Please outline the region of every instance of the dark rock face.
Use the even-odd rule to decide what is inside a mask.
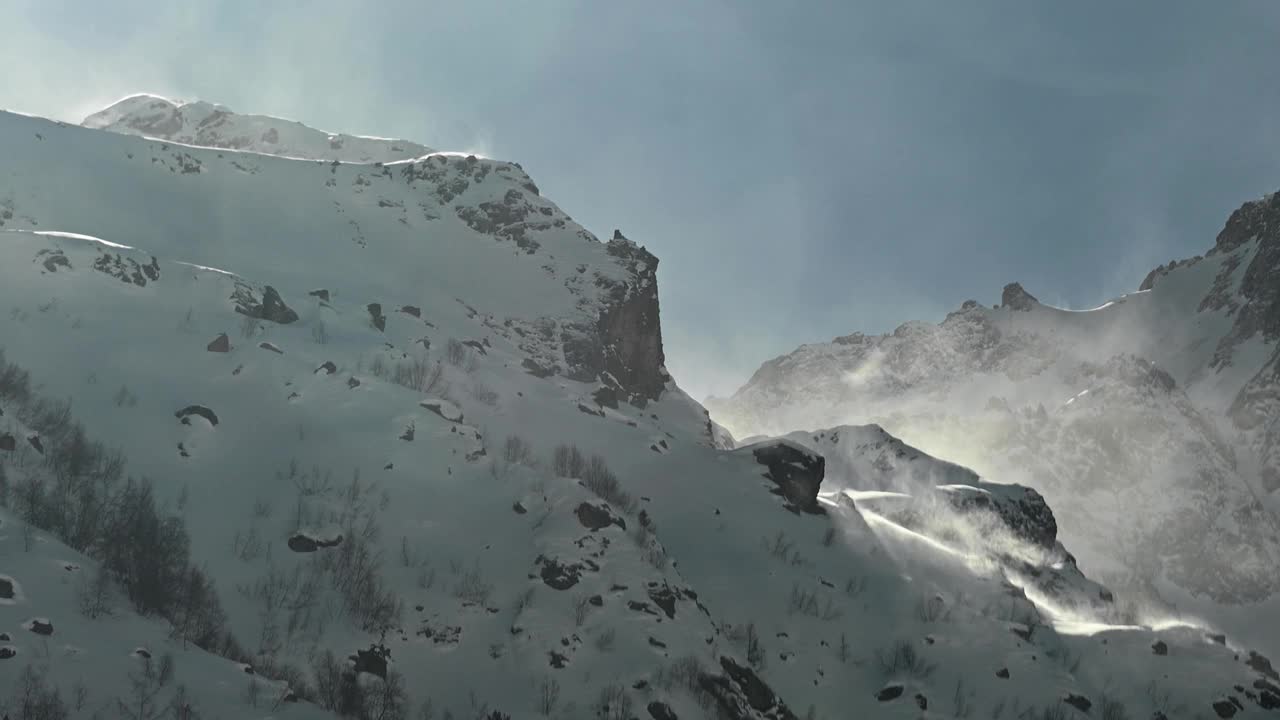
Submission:
[[[204,406],[198,405],[190,405],[176,412],[175,415],[183,424],[190,424],[188,416],[193,415],[197,415],[204,418],[214,426],[218,425],[219,421],[217,415],[210,409]]]
[[[225,333],[220,334],[206,346],[208,352],[225,353],[230,351],[230,343],[229,338]]]
[[[310,553],[322,548],[336,547],[343,542],[343,536],[340,535],[333,539],[329,540],[319,539],[300,533],[290,536],[287,542],[288,546],[292,551],[300,553]]]
[[[1002,292],[1001,305],[1016,311],[1028,311],[1040,304],[1037,299],[1024,290],[1020,284],[1015,282],[1005,286]]]
[[[29,445],[42,455],[44,454],[44,447],[39,435],[32,435],[27,438]]]
[[[370,316],[372,325],[380,331],[385,331],[386,322],[386,318],[382,311],[382,307],[380,303],[371,303],[367,305],[367,310]]]
[[[0,436],[0,450],[9,451],[11,452],[16,450],[16,438],[11,434],[7,433]]]
[[[148,264],[142,264],[132,258],[126,258],[119,254],[106,253],[100,256],[94,263],[92,267],[96,270],[127,283],[131,283],[144,288],[148,281],[155,281],[159,279],[160,273],[157,259],[153,256]]]
[[[4,660],[11,659],[17,655],[16,650],[10,646],[0,647],[0,660]]]
[[[28,629],[35,634],[45,636],[53,636],[54,630],[52,623],[50,622],[38,620],[32,620]]]
[[[1232,718],[1239,710],[1239,701],[1234,698],[1226,698],[1212,702],[1212,707],[1216,714],[1221,718]]]
[[[611,525],[615,525],[626,531],[625,520],[614,515],[606,505],[593,505],[584,501],[576,508],[575,513],[580,523],[585,527],[593,531],[600,530]]]
[[[814,513],[821,512],[817,497],[825,472],[825,459],[820,455],[806,451],[790,443],[776,441],[756,446],[752,451],[756,461],[769,469],[765,475],[777,485],[776,493],[785,498],[789,509]]]
[[[243,282],[237,282],[231,298],[235,303],[235,312],[251,317],[280,324],[289,324],[298,320],[298,314],[286,305],[277,291],[272,286],[265,286],[262,292],[262,297],[260,302],[253,288]]]
[[[577,584],[584,566],[578,563],[568,564],[562,564],[558,560],[539,557],[539,564],[541,565],[540,576],[544,584],[554,589],[562,591],[570,589]]]
[[[1224,283],[1215,283],[1214,292],[1204,302],[1216,307],[1226,305],[1235,311],[1235,321],[1231,332],[1220,344],[1214,360],[1215,366],[1230,363],[1231,349],[1260,332],[1269,342],[1280,338],[1280,193],[1275,193],[1262,199],[1244,204],[1232,214],[1217,238],[1213,253],[1231,253],[1255,239],[1259,245],[1240,281],[1238,299],[1214,298],[1230,291],[1230,287],[1219,287]],[[1240,259],[1234,259],[1222,271],[1229,276],[1236,268]]]
[[[904,687],[899,684],[893,684],[882,689],[876,693],[876,699],[881,702],[887,702],[896,699],[902,695],[904,691]]]
[[[1087,714],[1091,708],[1092,704],[1090,700],[1083,696],[1072,694],[1068,694],[1063,700],[1063,702],[1076,708],[1082,712]]]
[[[652,701],[647,706],[647,711],[653,720],[678,720],[678,716],[674,712],[667,704],[660,701]]]
[[[71,269],[71,263],[62,250],[43,249],[37,252],[37,260],[41,262],[46,271],[51,272],[57,272],[59,268]],[[40,261],[41,256],[45,259]]]
[[[330,294],[328,289],[317,289],[309,292],[308,294],[319,299],[324,302],[330,301]]]
[[[773,720],[797,720],[796,716],[774,692],[751,668],[737,664],[733,659],[722,655],[720,662],[724,674],[714,675],[703,673],[699,678],[699,686],[715,699],[724,716],[732,720],[754,720],[761,717]]]
[[[0,578],[0,599],[14,599],[14,586],[12,580],[5,578]]]
[[[1168,645],[1163,641],[1156,641],[1152,646],[1152,653],[1159,656],[1164,656],[1168,654]]]
[[[1015,485],[1002,486],[984,483],[978,488],[957,488],[946,491],[945,495],[952,506],[961,512],[974,509],[984,509],[994,511],[1015,535],[1042,547],[1050,549],[1055,547],[1058,528],[1052,511],[1041,494],[1034,489]],[[989,488],[990,492],[982,491]]]
[[[608,253],[630,267],[631,277],[622,282],[598,276],[595,283],[603,292],[605,304],[593,326],[581,323],[568,326],[562,337],[564,357],[568,364],[568,378],[584,382],[591,382],[607,377],[628,396],[630,402],[641,407],[648,401],[659,399],[669,378],[664,368],[665,356],[662,343],[656,277],[658,258],[619,234],[605,246]]]
[[[359,650],[349,658],[354,662],[354,669],[356,673],[367,673],[386,679],[387,671],[387,660],[390,655],[390,650],[384,646],[374,645],[366,650]]]

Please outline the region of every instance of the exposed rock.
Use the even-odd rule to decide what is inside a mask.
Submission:
[[[343,536],[339,535],[335,538],[327,540],[315,538],[303,533],[298,533],[288,538],[287,545],[292,551],[300,553],[310,553],[322,548],[336,547],[343,542]]]
[[[1158,640],[1151,646],[1153,654],[1160,656],[1168,655],[1168,647],[1166,643]]]
[[[450,401],[439,398],[429,398],[420,401],[419,405],[424,408],[438,415],[448,421],[460,423],[463,419],[462,413],[458,406]]]
[[[825,459],[820,455],[808,451],[787,441],[772,441],[752,447],[752,453],[757,462],[768,467],[766,476],[778,486],[775,492],[787,500],[789,508],[814,513],[822,512],[816,499],[825,473]]]
[[[316,374],[323,372],[327,375],[331,375],[337,372],[337,365],[331,361],[326,361],[313,372]]]
[[[994,511],[1014,534],[1049,550],[1055,547],[1058,527],[1052,511],[1040,493],[1033,489],[1019,485],[1006,485],[991,483],[981,483],[978,487],[954,485],[938,489],[955,509],[962,511],[977,509],[986,509]]]
[[[4,660],[11,659],[17,655],[16,649],[11,646],[7,646],[0,647],[0,660]]]
[[[1038,300],[1024,290],[1020,284],[1015,282],[1005,286],[1002,292],[1001,305],[1016,311],[1028,311],[1039,305]]]
[[[380,645],[373,645],[367,650],[359,650],[353,655],[349,656],[354,663],[354,669],[356,673],[365,673],[377,676],[385,680],[387,675],[387,660],[390,655],[390,649]]]
[[[1233,697],[1227,697],[1213,702],[1212,707],[1216,714],[1221,718],[1232,718],[1239,710],[1243,709],[1238,700]]]
[[[611,387],[606,386],[597,389],[592,394],[594,401],[600,406],[614,409],[618,409],[618,398],[617,391]]]
[[[43,455],[45,450],[41,438],[37,435],[30,435],[27,439],[31,447],[39,453]]]
[[[148,264],[143,264],[132,258],[126,257],[119,254],[105,253],[97,258],[92,267],[96,270],[127,283],[131,283],[140,287],[145,287],[149,281],[159,280],[160,272],[157,259],[153,256]]]
[[[54,627],[50,621],[41,619],[34,619],[28,622],[27,630],[35,634],[45,636],[51,636],[54,632]]]
[[[613,524],[625,531],[626,527],[625,520],[613,514],[607,505],[601,504],[597,506],[583,501],[576,509],[575,513],[580,523],[585,527],[593,531],[598,531]]]
[[[9,433],[6,433],[0,436],[0,450],[9,451],[16,451],[16,437]]]
[[[235,303],[235,312],[254,318],[280,324],[289,324],[298,320],[298,314],[286,305],[279,294],[273,287],[268,285],[263,288],[261,301],[259,302],[252,287],[238,280],[231,298]]]
[[[382,311],[381,303],[369,303],[366,307],[371,319],[372,325],[380,331],[385,331],[386,321],[386,317]]]
[[[660,701],[651,701],[646,708],[652,720],[678,720],[678,716],[674,712],[667,704]]]
[[[47,272],[57,272],[59,268],[71,269],[71,263],[62,250],[41,249],[37,254],[37,260],[44,258],[41,263]]]
[[[720,663],[724,674],[718,675],[703,672],[698,681],[701,688],[715,698],[720,709],[729,720],[753,720],[759,716],[778,720],[797,720],[794,714],[773,691],[751,668],[740,665],[727,656],[720,656]]]
[[[13,599],[15,595],[14,588],[14,584],[12,580],[4,577],[0,577],[0,599]]]
[[[1246,665],[1257,672],[1274,681],[1280,682],[1280,674],[1273,667],[1270,660],[1266,657],[1251,650],[1246,661]]]
[[[540,575],[544,584],[556,590],[564,591],[569,589],[578,583],[584,566],[578,563],[568,564],[562,564],[558,560],[539,557],[538,561],[541,566]]]
[[[411,315],[417,318],[421,318],[421,309],[418,307],[410,305],[403,305],[400,310],[403,313]]]
[[[875,696],[878,701],[882,702],[886,702],[894,700],[901,696],[904,691],[904,687],[900,684],[891,684],[878,691]]]
[[[259,344],[260,348],[279,354],[283,354],[283,352],[280,348],[273,344],[269,342],[264,341]]]
[[[1091,708],[1092,704],[1090,700],[1084,696],[1073,694],[1068,694],[1063,700],[1063,702],[1076,708],[1082,712],[1087,714]]]
[[[996,673],[996,677],[1003,679],[1009,679],[1010,675],[1010,672],[1007,667],[999,669]]]
[[[319,299],[324,302],[330,302],[330,294],[328,289],[317,289],[309,292],[308,294]]]
[[[213,340],[207,344],[207,352],[225,353],[229,352],[231,347],[229,339],[226,333],[221,333]]]
[[[210,409],[204,406],[198,405],[190,405],[176,412],[175,415],[183,424],[190,424],[189,416],[193,415],[197,415],[207,420],[211,425],[216,426],[219,422],[217,415]]]
[[[531,358],[525,358],[521,364],[525,371],[537,378],[546,378],[556,374],[558,369],[555,365],[547,366],[543,365]]]

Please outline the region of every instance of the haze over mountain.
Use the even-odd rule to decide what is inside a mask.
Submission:
[[[1280,678],[1248,634],[1230,635],[1133,604],[1080,571],[1052,508],[1035,488],[993,481],[911,447],[878,427],[841,427],[738,447],[666,370],[655,256],[617,230],[604,243],[548,199],[519,164],[448,151],[373,163],[299,158],[314,131],[280,129],[271,141],[237,130],[275,121],[226,111],[205,147],[136,134],[174,106],[150,98],[113,109],[100,129],[0,111],[0,301],[11,310],[0,316],[0,465],[6,490],[0,533],[6,563],[0,585],[0,699],[16,717],[217,717],[751,719],[863,717],[1231,717],[1280,711]]]

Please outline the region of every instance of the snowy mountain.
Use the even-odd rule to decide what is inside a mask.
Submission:
[[[1008,285],[994,309],[970,300],[938,325],[912,322],[882,337],[856,334],[801,348],[765,363],[732,398],[707,402],[717,421],[736,434],[780,434],[798,428],[874,422],[923,449],[973,468],[987,478],[1024,483],[1041,490],[1060,518],[1063,536],[1086,571],[1182,613],[1238,633],[1250,633],[1268,648],[1280,648],[1280,630],[1273,620],[1280,611],[1280,466],[1277,400],[1280,392],[1280,202],[1274,194],[1236,210],[1207,255],[1159,267],[1142,282],[1140,290],[1090,311],[1070,312],[1042,305],[1018,284]]]
[[[1050,504],[1029,486],[995,483],[909,447],[879,428],[838,428],[726,449],[733,442],[664,370],[654,256],[618,232],[603,243],[545,198],[517,164],[447,153],[369,164],[208,147],[0,112],[0,303],[0,489],[0,702],[13,718],[103,717],[352,718],[646,718],[1028,717],[1221,717],[1262,715],[1280,709],[1280,678],[1247,636],[1221,636],[1132,607],[1078,570]]]
[[[304,159],[334,160],[359,163],[390,162],[420,157],[432,153],[431,149],[416,143],[401,140],[324,132],[293,121],[268,116],[237,114],[224,106],[201,101],[179,102],[149,94],[132,95],[88,117],[81,123],[84,127],[155,138],[199,146],[248,151]]]

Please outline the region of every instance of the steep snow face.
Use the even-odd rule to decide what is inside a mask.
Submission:
[[[160,618],[140,619],[117,597],[112,620],[84,618],[61,560],[93,565],[40,532],[29,555],[22,545],[32,488],[59,486],[47,459],[68,451],[55,432],[31,440],[34,421],[57,424],[36,398],[14,398],[0,381],[0,467],[18,491],[0,517],[0,548],[14,593],[0,604],[0,703],[29,661],[69,696],[78,677],[91,677],[85,708],[113,713],[136,647],[172,652],[205,717],[330,718],[310,667],[329,650],[374,693],[399,674],[416,709],[429,700],[437,718],[730,718],[992,716],[1127,706],[1136,717],[1206,715],[1217,706],[1261,711],[1280,698],[1268,662],[1198,627],[1145,625],[1079,572],[1053,532],[1053,513],[1026,487],[992,484],[871,428],[841,428],[811,437],[728,451],[729,438],[663,372],[653,257],[622,237],[602,244],[543,198],[516,165],[439,154],[382,168],[297,160],[182,146],[0,113],[1,199],[0,343],[43,398],[66,398],[90,437],[121,449],[131,474],[151,478],[162,507],[185,521],[193,561],[213,578],[232,632],[263,675],[291,664],[301,674],[257,689],[241,664],[183,649]],[[33,619],[49,620],[55,641],[31,631]]]
[[[156,138],[199,146],[247,151],[298,158],[359,163],[390,162],[421,157],[432,152],[431,148],[409,141],[324,132],[297,122],[269,116],[238,114],[223,106],[202,101],[179,102],[149,94],[129,96],[85,118],[83,127]]]
[[[1280,524],[1280,459],[1276,454],[1277,339],[1275,287],[1280,287],[1280,204],[1272,196],[1237,210],[1208,255],[1159,267],[1142,282],[1142,289],[1090,311],[1072,312],[1046,306],[1016,283],[1007,287],[996,309],[969,301],[938,325],[911,322],[884,336],[851,335],[808,346],[765,363],[732,398],[707,403],[717,421],[735,434],[779,434],[798,429],[872,421],[922,448],[974,468],[985,477],[1028,484],[1042,492],[1056,510],[1062,536],[1087,569],[1123,586],[1135,586],[1192,616],[1206,617],[1238,632],[1274,627],[1264,620],[1280,609]],[[1271,633],[1265,642],[1280,648],[1280,633]]]

